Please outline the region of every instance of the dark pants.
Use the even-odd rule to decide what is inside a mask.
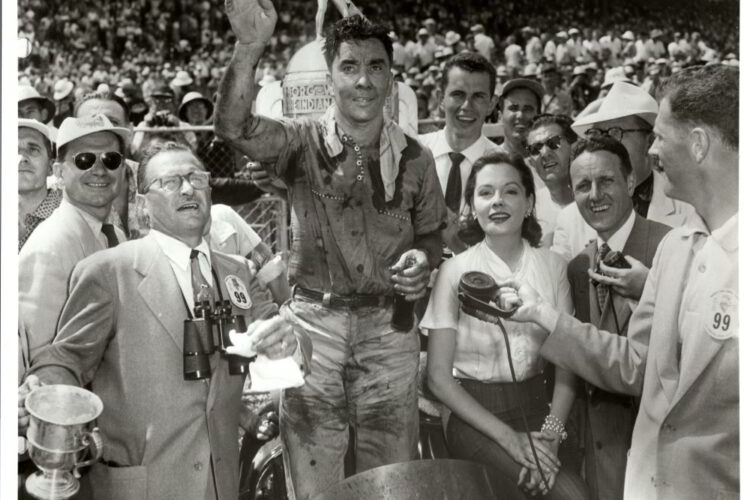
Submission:
[[[483,406],[516,431],[525,431],[520,408],[524,409],[530,432],[539,431],[549,411],[545,377],[541,375],[522,382],[515,389],[511,383],[485,383],[465,379],[461,380],[462,387]],[[481,463],[487,467],[493,480],[498,499],[516,499],[525,500],[528,496],[516,485],[522,467],[499,445],[452,413],[447,428],[447,442],[452,457]],[[587,493],[584,483],[577,473],[563,464],[552,489],[546,498],[563,500],[586,499]]]

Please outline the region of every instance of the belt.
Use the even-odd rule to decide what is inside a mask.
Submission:
[[[393,296],[383,295],[372,295],[358,294],[340,295],[304,288],[299,286],[295,286],[293,292],[293,297],[301,297],[322,304],[323,306],[335,308],[347,308],[352,309],[366,307],[385,307],[391,304],[393,300]]]

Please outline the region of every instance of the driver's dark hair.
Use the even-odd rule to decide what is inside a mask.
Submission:
[[[352,41],[362,41],[370,39],[376,39],[382,43],[387,55],[389,66],[393,64],[393,47],[392,42],[388,35],[389,29],[384,25],[378,23],[374,23],[359,15],[355,15],[349,17],[343,18],[335,23],[327,30],[324,44],[324,56],[329,68],[331,68],[340,46],[343,42]]]

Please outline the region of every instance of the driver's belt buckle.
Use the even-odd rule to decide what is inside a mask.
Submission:
[[[330,307],[331,305],[332,293],[328,292],[327,292],[323,294],[322,301],[322,305],[326,307]]]

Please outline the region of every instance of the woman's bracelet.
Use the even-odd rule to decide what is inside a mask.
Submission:
[[[561,442],[567,439],[568,435],[566,431],[563,422],[559,418],[554,415],[550,413],[547,416],[541,429],[542,432],[547,431],[551,431],[560,436],[560,440]]]

